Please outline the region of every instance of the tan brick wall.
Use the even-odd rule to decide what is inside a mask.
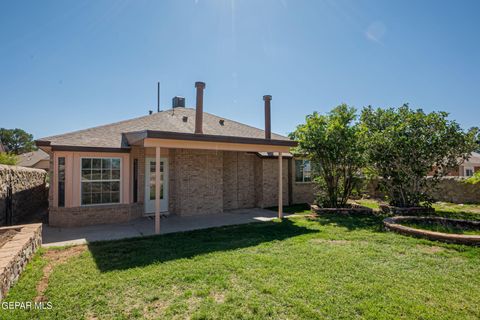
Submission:
[[[224,152],[223,159],[223,206],[224,210],[238,209],[241,208],[251,208],[255,207],[255,179],[254,164],[256,156],[255,154],[242,152]]]
[[[262,176],[263,174],[262,193],[262,199],[259,203],[259,207],[269,207],[278,205],[278,166],[279,160],[274,158],[264,158],[263,161]],[[283,205],[288,205],[288,164],[287,159],[282,159],[282,167],[283,200]]]
[[[312,182],[295,182],[295,174],[296,176],[295,168],[296,170],[295,162],[294,158],[288,161],[292,161],[292,170],[291,174],[292,188],[292,204],[298,204],[307,203],[312,204],[315,199],[315,184]]]
[[[190,215],[218,213],[223,212],[223,151],[176,149],[174,155],[173,176],[175,178],[169,191],[174,193],[174,210],[177,215]]]
[[[55,227],[74,227],[90,225],[126,222],[139,217],[143,216],[143,204],[115,204],[113,205],[108,205],[88,206],[69,208],[60,208],[50,207],[49,214],[49,225]]]

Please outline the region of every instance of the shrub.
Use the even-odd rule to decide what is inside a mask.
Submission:
[[[360,169],[364,162],[363,149],[359,134],[359,128],[356,122],[357,117],[355,109],[342,104],[326,115],[321,115],[316,112],[306,117],[305,123],[297,126],[296,131],[289,135],[299,143],[296,152],[307,155],[312,162],[312,167],[314,175],[314,181],[317,185],[319,192],[317,196],[317,203],[324,207],[345,207],[359,176]]]
[[[418,206],[424,202],[428,205],[431,200],[427,190],[435,187],[439,179],[444,176],[451,170],[459,166],[477,147],[475,140],[478,130],[473,128],[466,132],[456,122],[447,119],[448,114],[444,112],[436,112],[426,113],[420,109],[412,110],[407,104],[397,109],[374,109],[370,107],[363,109],[361,116],[361,131],[365,142],[367,162],[377,173],[380,178],[380,182],[389,198],[391,205],[403,207]],[[427,176],[431,174],[432,178],[427,180]]]
[[[1,152],[0,155],[0,164],[10,165],[14,165],[16,164],[18,160],[16,155],[11,153]]]

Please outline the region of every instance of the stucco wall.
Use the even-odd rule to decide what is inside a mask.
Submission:
[[[12,221],[15,224],[27,220],[32,215],[43,209],[47,209],[47,193],[46,180],[47,174],[44,170],[22,167],[14,166],[0,165],[0,225],[5,225],[6,221],[6,216],[7,186],[12,186],[12,206],[13,210]]]

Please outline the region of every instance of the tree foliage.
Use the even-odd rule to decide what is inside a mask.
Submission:
[[[36,150],[36,148],[33,139],[33,135],[28,133],[23,130],[18,128],[10,129],[0,128],[0,140],[6,147],[8,151],[17,155],[22,153],[29,152]]]
[[[18,159],[16,155],[11,153],[4,152],[0,152],[0,164],[9,165],[14,165],[17,163]]]
[[[326,115],[321,115],[316,112],[306,117],[306,122],[298,126],[290,136],[300,144],[295,152],[307,155],[312,162],[315,177],[314,181],[320,185],[318,199],[318,203],[326,207],[345,207],[359,174],[359,170],[364,163],[363,148],[359,138],[359,128],[356,122],[357,117],[355,109],[342,104]]]
[[[404,207],[420,205],[424,201],[429,202],[428,188],[434,188],[439,179],[458,166],[474,151],[477,146],[475,142],[478,131],[475,127],[467,132],[463,131],[458,123],[447,119],[448,114],[444,112],[436,112],[426,113],[420,109],[416,110],[411,109],[407,104],[397,109],[375,109],[371,107],[366,108],[362,111],[360,124],[368,162],[376,171],[381,179],[381,183],[389,197],[391,205]],[[431,178],[426,177],[431,174]]]
[[[476,171],[478,172],[475,172],[475,174],[466,180],[465,181],[466,183],[475,184],[480,183],[480,171]]]

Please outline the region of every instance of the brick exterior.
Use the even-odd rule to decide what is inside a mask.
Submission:
[[[173,170],[169,172],[174,178],[173,186],[169,190],[174,193],[174,213],[181,215],[190,215],[219,213],[223,211],[223,151],[176,149],[172,158],[173,164]]]
[[[262,208],[276,206],[278,205],[278,167],[279,159],[264,158],[261,172],[261,176],[262,181],[261,185],[262,189],[262,199],[257,205]],[[283,188],[282,186],[283,194],[283,205],[288,205],[288,159],[282,159],[282,174],[283,182],[282,180]]]
[[[256,155],[250,153],[234,152],[224,152],[223,161],[223,209],[227,210],[243,208],[251,208],[255,207],[255,177],[254,166]]]
[[[74,227],[99,224],[114,223],[126,222],[139,217],[143,215],[143,204],[116,204],[114,205],[108,205],[88,206],[68,208],[51,207],[49,211],[49,225],[55,227]]]
[[[231,209],[278,206],[278,158],[262,158],[253,153],[224,151],[181,149],[162,149],[161,157],[168,157],[169,167],[169,213],[180,215],[196,215],[218,213]],[[154,157],[154,148],[150,149],[134,146],[131,151],[131,165],[132,171],[134,158],[138,160],[138,186],[137,203],[131,204],[109,205],[68,208],[60,208],[50,207],[50,225],[66,227],[116,222],[122,222],[142,216],[144,211],[145,167],[145,157]],[[292,196],[290,200],[294,203],[311,203],[313,199],[313,184],[294,182],[295,173],[291,171]],[[292,159],[283,159],[283,205],[289,205],[288,174],[288,163]],[[133,170],[131,180],[133,184]]]

